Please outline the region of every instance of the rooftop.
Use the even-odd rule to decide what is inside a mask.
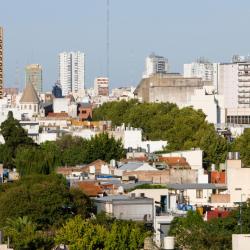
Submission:
[[[227,187],[228,186],[219,184],[205,183],[191,183],[183,184],[175,183],[173,184],[167,184],[167,187],[170,189],[182,190],[189,189],[227,189]]]
[[[23,92],[22,96],[20,100],[20,103],[27,103],[38,104],[39,102],[39,98],[35,89],[32,83],[28,83],[25,88]]]

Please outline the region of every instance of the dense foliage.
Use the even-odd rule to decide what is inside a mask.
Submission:
[[[229,216],[225,218],[221,218],[213,219],[208,222],[205,222],[199,213],[190,211],[186,217],[178,218],[177,216],[172,222],[170,230],[170,235],[174,235],[176,238],[176,242],[178,249],[188,249],[197,250],[201,249],[208,250],[218,250],[223,249],[227,250],[232,248],[232,233],[240,233],[239,216],[239,210],[237,209],[231,212]],[[243,205],[242,210],[242,233],[250,233],[250,204],[248,203]]]
[[[213,125],[206,122],[204,113],[201,110],[197,111],[189,107],[180,109],[176,105],[168,103],[139,103],[134,100],[129,102],[123,101],[106,103],[94,110],[93,116],[95,120],[111,120],[113,125],[115,126],[123,124],[130,125],[134,127],[142,128],[145,138],[153,140],[167,140],[168,144],[165,150],[169,151],[176,150],[186,150],[199,147],[204,150],[204,161],[209,164],[214,163],[218,165],[220,162],[224,162],[227,154],[228,147],[227,140],[217,134]]]
[[[76,190],[70,191],[66,184],[66,182],[62,177],[55,175],[33,175],[31,176],[23,177],[22,179],[14,183],[4,184],[1,186],[0,197],[0,227],[6,226],[6,219],[9,218],[14,219],[20,217],[27,216],[40,228],[47,228],[51,226],[57,226],[62,224],[66,219],[71,217],[76,213],[80,214],[84,217],[88,217],[91,210],[91,203],[88,197],[81,192]]]
[[[56,234],[55,242],[59,244],[62,243],[69,245],[70,249],[74,250],[83,249],[90,250],[94,249],[117,250],[126,250],[128,249],[133,250],[142,249],[145,237],[149,235],[149,233],[142,224],[137,223],[130,221],[126,221],[110,220],[109,223],[97,223],[96,224],[97,220],[83,220],[79,215],[68,221]]]
[[[242,161],[246,166],[250,166],[250,129],[248,128],[246,128],[241,136],[237,138],[233,144],[233,150],[239,152],[240,152],[240,156]]]
[[[0,161],[2,161],[7,168],[12,168],[15,166],[14,159],[15,158],[18,147],[29,145],[33,145],[34,144],[32,140],[32,139],[27,136],[27,132],[22,128],[18,120],[14,119],[13,114],[12,112],[9,112],[8,117],[1,125],[0,127],[0,131],[5,141],[5,145],[0,145]]]
[[[8,118],[0,126],[1,131],[0,132],[3,136],[6,144],[0,144],[0,163],[3,162],[5,167],[10,168],[16,167],[21,176],[32,174],[49,174],[53,172],[56,167],[61,166],[74,165],[88,163],[98,159],[104,160],[109,162],[112,158],[118,160],[124,156],[123,146],[121,140],[115,140],[114,137],[109,137],[107,133],[103,133],[95,136],[89,140],[78,137],[73,137],[70,135],[66,135],[54,142],[46,142],[40,145],[35,144],[32,139],[28,137],[27,132],[21,127],[20,122],[13,118],[13,115],[10,111]]]

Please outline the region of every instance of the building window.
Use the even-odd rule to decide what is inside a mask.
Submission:
[[[203,190],[201,189],[197,189],[196,192],[196,198],[203,198]]]

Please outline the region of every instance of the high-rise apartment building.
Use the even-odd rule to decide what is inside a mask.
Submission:
[[[106,77],[99,77],[95,79],[94,84],[94,92],[96,96],[109,96],[109,79]]]
[[[184,77],[200,77],[205,81],[212,81],[213,79],[213,64],[210,62],[206,60],[201,58],[202,59],[199,59],[195,62],[190,63],[188,64],[184,64]]]
[[[225,103],[225,108],[250,108],[250,59],[246,57],[237,57],[239,58],[234,57],[232,63],[221,63],[219,66],[218,76],[219,84],[218,90],[219,94],[224,95]]]
[[[146,56],[145,65],[145,71],[143,77],[143,78],[147,78],[153,75],[158,73],[165,74],[168,72],[169,68],[168,59],[162,56],[155,55],[154,53],[147,57]]]
[[[61,85],[62,91],[62,95],[65,96],[72,92],[77,92],[82,89],[84,89],[85,69],[84,57],[84,53],[80,52],[63,52],[59,54],[59,84]]]
[[[37,93],[41,93],[43,90],[42,73],[42,69],[41,65],[37,64],[29,64],[31,65],[27,65],[25,69],[25,86],[29,83],[31,83],[34,87],[37,92]]]
[[[0,27],[0,99],[4,98],[3,97],[3,29],[4,28]]]
[[[203,81],[208,81],[212,83],[217,90],[218,81],[217,76],[217,70],[218,64],[216,63],[212,63],[207,60],[203,58],[199,58],[196,62],[193,62],[188,64],[184,64],[184,77],[198,77],[202,78]]]

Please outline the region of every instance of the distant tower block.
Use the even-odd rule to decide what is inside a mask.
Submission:
[[[27,65],[25,69],[25,86],[30,83],[33,84],[34,88],[35,88],[36,92],[41,93],[43,89],[42,78],[42,69],[41,65],[37,64],[29,64],[31,65]]]
[[[4,98],[3,97],[3,29],[4,28],[0,27],[0,99]]]

